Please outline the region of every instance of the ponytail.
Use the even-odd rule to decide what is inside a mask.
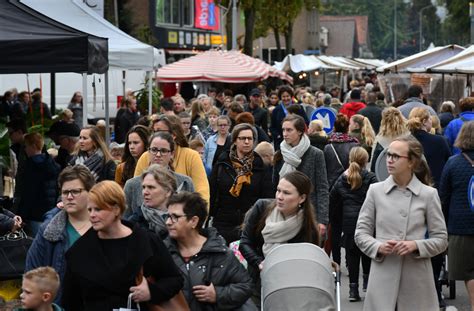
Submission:
[[[351,186],[351,190],[355,190],[359,188],[362,184],[362,177],[360,173],[361,172],[361,168],[358,163],[354,162],[351,162],[348,169],[348,173],[347,180],[348,182]]]
[[[362,183],[362,179],[361,172],[363,168],[367,164],[369,156],[366,150],[362,147],[353,147],[350,152],[349,156],[349,160],[350,164],[349,164],[347,180],[351,186],[351,190],[356,190],[361,187]]]
[[[370,147],[372,147],[374,143],[375,139],[375,133],[369,119],[365,117],[364,115],[362,123],[363,122],[361,129],[361,134],[365,139],[365,144]]]
[[[420,118],[418,117],[412,117],[414,118],[410,118],[407,123],[407,126],[411,133],[413,133],[417,130],[421,130],[423,124]]]

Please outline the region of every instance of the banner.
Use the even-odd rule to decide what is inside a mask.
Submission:
[[[215,31],[219,31],[220,26],[219,24],[220,14],[220,10],[218,6],[215,2],[215,0],[195,0],[195,28],[210,30]]]

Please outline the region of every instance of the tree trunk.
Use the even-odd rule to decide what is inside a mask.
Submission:
[[[291,54],[292,50],[292,36],[293,26],[293,22],[288,22],[287,28],[286,29],[284,33],[286,50],[285,49],[286,55],[284,56]]]
[[[230,7],[230,9],[226,16],[226,37],[227,43],[226,41],[227,50],[231,50],[232,48],[232,7]]]
[[[253,34],[255,22],[255,11],[252,7],[248,9],[244,10],[245,24],[245,31],[244,48],[244,52],[246,55],[253,56]]]
[[[276,44],[276,61],[282,61],[282,54],[281,47],[280,34],[278,28],[274,27],[276,28],[272,28],[273,30],[274,35]]]

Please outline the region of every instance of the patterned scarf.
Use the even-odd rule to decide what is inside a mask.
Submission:
[[[77,157],[74,162],[76,164],[81,164],[87,167],[91,172],[94,177],[96,182],[97,182],[102,172],[105,163],[104,159],[104,155],[100,149],[97,149],[92,155],[88,156],[87,157],[87,153],[83,152],[78,153]]]
[[[235,144],[231,146],[230,155],[230,159],[233,167],[237,174],[237,175],[231,188],[229,191],[231,195],[235,197],[239,197],[241,191],[244,184],[251,185],[251,177],[253,174],[252,172],[254,156],[253,151],[246,155],[241,159],[238,158]]]
[[[165,232],[167,232],[166,222],[165,224],[164,216],[167,215],[167,211],[164,211],[157,208],[153,208],[149,207],[144,204],[142,204],[141,209],[143,216],[148,223],[149,227],[150,230],[161,236]]]

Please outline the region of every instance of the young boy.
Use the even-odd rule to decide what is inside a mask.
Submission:
[[[17,309],[17,311],[24,311],[28,310],[37,311],[64,311],[59,306],[53,303],[60,285],[59,276],[53,268],[49,267],[39,267],[39,268],[29,271],[23,275],[22,290],[22,294],[20,295],[22,306],[24,308]]]

